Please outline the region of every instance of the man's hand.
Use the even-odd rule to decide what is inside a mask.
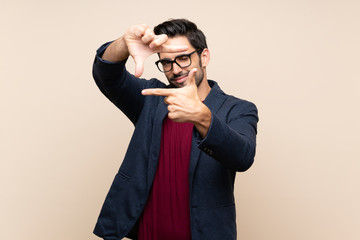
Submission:
[[[129,51],[129,53],[135,61],[135,76],[139,77],[143,74],[144,62],[147,57],[155,53],[166,52],[177,52],[187,50],[187,46],[169,46],[165,44],[168,39],[167,35],[164,34],[160,35],[155,35],[153,31],[147,25],[144,24],[131,27],[124,35],[124,39]]]
[[[165,45],[168,38],[166,34],[159,35],[155,35],[152,29],[144,24],[132,26],[128,29],[123,36],[118,39],[111,44],[109,46],[104,53],[102,58],[105,60],[114,61],[121,61],[126,59],[130,55],[134,59],[135,63],[135,76],[139,77],[143,74],[144,62],[147,57],[155,53],[166,52],[177,52],[186,51],[188,48],[188,46],[175,46]]]
[[[181,88],[165,89],[160,88],[148,89],[143,90],[141,94],[146,95],[165,96],[164,102],[168,105],[168,118],[176,122],[192,122],[197,129],[200,134],[204,139],[210,126],[211,120],[211,113],[209,109],[203,104],[198,95],[198,89],[196,85],[195,76],[197,69],[195,68],[190,71],[188,77],[188,81],[187,85]]]

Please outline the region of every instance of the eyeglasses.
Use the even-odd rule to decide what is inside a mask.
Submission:
[[[181,68],[185,68],[191,65],[192,61],[191,60],[191,55],[200,50],[196,50],[188,54],[184,54],[176,56],[174,60],[166,59],[161,59],[155,62],[156,65],[159,70],[164,73],[167,72],[171,71],[173,68],[173,63],[175,63]]]

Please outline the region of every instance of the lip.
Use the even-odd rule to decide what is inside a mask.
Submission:
[[[186,80],[187,76],[183,76],[175,79],[173,79],[173,82],[180,83],[184,82]]]

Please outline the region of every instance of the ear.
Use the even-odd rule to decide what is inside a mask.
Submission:
[[[205,48],[202,52],[200,57],[201,59],[202,67],[207,67],[209,63],[210,59],[210,53],[209,49]]]

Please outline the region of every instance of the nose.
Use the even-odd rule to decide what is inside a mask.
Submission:
[[[176,63],[173,63],[172,73],[173,72],[175,74],[177,74],[181,72],[182,70],[181,66],[180,68]]]

